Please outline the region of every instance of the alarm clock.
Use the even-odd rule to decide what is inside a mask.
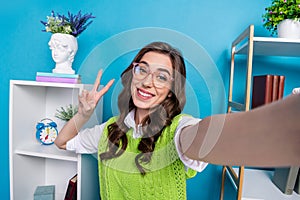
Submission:
[[[48,145],[53,144],[58,134],[57,128],[57,124],[52,120],[48,118],[44,118],[39,122],[37,123],[36,128],[36,137],[38,141],[42,144]]]

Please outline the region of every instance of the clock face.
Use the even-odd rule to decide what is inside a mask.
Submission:
[[[45,127],[39,130],[39,138],[42,143],[46,144],[50,144],[54,143],[54,141],[56,138],[58,134],[57,130],[56,129],[56,128],[49,126],[45,126]]]

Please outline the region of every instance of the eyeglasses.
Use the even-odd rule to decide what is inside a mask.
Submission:
[[[149,65],[145,63],[133,63],[133,75],[135,79],[140,80],[140,81],[146,79],[151,73],[152,77],[152,81],[155,87],[157,88],[161,88],[168,87],[170,82],[174,80],[172,76],[171,78],[170,72],[167,69],[163,68],[158,68],[153,72],[151,72]]]

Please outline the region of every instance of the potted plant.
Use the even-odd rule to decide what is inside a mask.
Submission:
[[[265,8],[265,12],[262,17],[263,17],[263,25],[267,30],[271,32],[271,35],[278,35],[278,37],[300,38],[300,22],[299,24],[300,16],[300,0],[272,0],[272,4],[268,7]],[[290,30],[287,30],[286,25],[291,26],[292,26]],[[286,33],[289,35],[284,35]]]
[[[92,23],[91,19],[95,17],[91,13],[87,13],[82,15],[80,10],[77,14],[73,14],[69,12],[67,16],[56,13],[52,11],[50,16],[47,16],[47,21],[40,21],[45,27],[44,31],[53,33],[48,44],[52,53],[52,57],[55,63],[56,63],[55,67],[51,72],[55,73],[74,74],[75,72],[72,68],[73,61],[78,49],[78,45],[76,37],[77,37]]]
[[[66,122],[70,120],[78,111],[78,106],[70,104],[65,107],[61,107],[60,109],[56,109],[56,112],[55,117],[62,120]]]
[[[47,21],[41,21],[41,22],[45,27],[46,28],[42,31],[54,33],[61,33],[73,35],[75,37],[79,36],[92,22],[93,21],[89,21],[90,19],[95,18],[92,14],[93,13],[87,13],[83,15],[82,15],[80,10],[76,15],[69,12],[67,16],[56,13],[52,11],[50,16],[47,16]]]

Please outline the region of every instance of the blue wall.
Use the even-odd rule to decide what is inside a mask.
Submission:
[[[159,1],[149,0],[142,1],[138,0],[121,1],[107,0],[74,1],[68,0],[64,1],[58,0],[47,1],[35,0],[28,1],[16,0],[11,0],[1,4],[0,12],[0,63],[0,86],[1,96],[0,101],[1,119],[0,124],[2,128],[0,136],[0,157],[1,163],[0,170],[1,174],[0,185],[2,199],[9,199],[8,119],[9,115],[8,107],[9,103],[9,79],[34,80],[36,71],[50,72],[54,66],[47,43],[50,37],[49,33],[40,32],[44,28],[39,20],[45,20],[52,10],[62,13],[83,11],[83,13],[92,12],[96,17],[88,29],[78,37],[79,49],[72,67],[78,72],[82,72],[85,83],[92,83],[95,77],[95,71],[102,67],[107,67],[103,78],[104,82],[112,78],[118,79],[120,73],[126,66],[135,53],[135,45],[142,44],[148,40],[165,38],[161,35],[147,35],[122,41],[122,45],[112,42],[103,50],[101,45],[106,41],[128,31],[152,27],[148,30],[159,29],[172,32],[172,38],[164,40],[173,42],[176,47],[176,39],[179,35],[178,46],[183,47],[186,39],[192,44],[183,50],[192,58],[187,60],[188,66],[188,81],[195,90],[201,112],[197,113],[198,117],[204,117],[212,113],[223,112],[225,103],[222,94],[218,102],[210,102],[210,95],[218,94],[218,89],[210,92],[210,85],[204,85],[216,77],[203,76],[197,79],[193,75],[194,70],[201,71],[207,66],[194,66],[193,62],[197,62],[202,59],[209,63],[208,69],[216,67],[218,74],[221,78],[221,82],[215,83],[227,87],[230,55],[229,51],[232,40],[250,24],[254,24],[256,34],[262,36],[268,36],[268,32],[263,28],[261,16],[270,1],[222,0],[209,1],[189,0],[163,0]],[[188,199],[217,199],[220,187],[220,166],[210,165],[203,174],[198,174],[196,178],[188,181]],[[104,60],[113,52],[120,50],[124,45],[132,46],[132,48],[124,52],[104,66],[90,59],[96,52],[100,52],[98,56]],[[190,52],[194,49],[189,49],[194,43],[203,50],[199,55]],[[114,113],[110,106],[104,110],[104,120]],[[110,92],[104,99],[105,105],[109,105],[114,92]],[[258,64],[265,65],[264,61],[258,60]],[[213,105],[219,106],[217,110],[212,109]],[[278,71],[282,70],[277,63]],[[296,68],[292,73],[298,72]],[[218,87],[222,93],[223,88]],[[210,59],[214,64],[210,63]]]

